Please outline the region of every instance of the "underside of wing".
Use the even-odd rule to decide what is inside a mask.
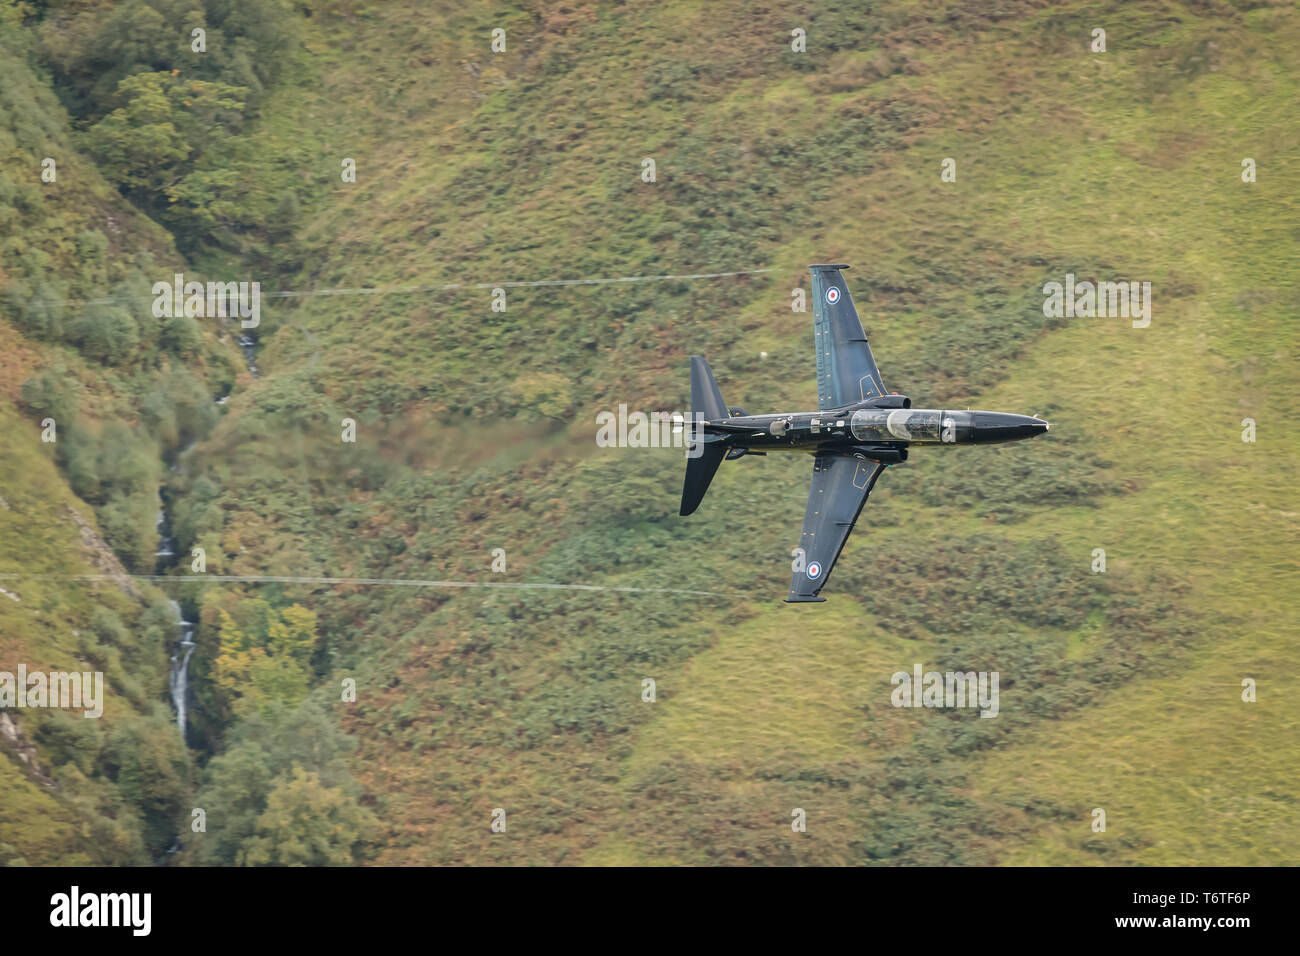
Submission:
[[[848,454],[822,453],[816,456],[800,541],[798,547],[802,552],[802,569],[793,572],[789,595],[785,601],[792,603],[823,601],[818,595],[825,584],[884,465]],[[796,558],[795,567],[799,569],[800,561]]]
[[[841,271],[845,265],[823,264],[811,266],[819,409],[837,408],[886,394],[882,379]]]

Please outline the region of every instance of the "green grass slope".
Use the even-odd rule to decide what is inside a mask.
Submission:
[[[242,721],[221,685],[222,613],[302,603],[318,615],[311,698],[358,743],[348,763],[381,827],[365,857],[379,863],[1222,864],[1294,861],[1294,726],[1278,679],[1294,663],[1295,435],[1296,139],[1298,16],[1293,6],[1214,3],[1005,3],[984,7],[938,1],[771,8],[746,3],[434,4],[342,2],[312,6],[282,77],[238,140],[252,194],[291,189],[300,210],[292,234],[246,256],[283,290],[459,285],[439,292],[288,297],[267,308],[258,382],[246,382],[172,483],[182,550],[202,542],[210,571],[232,574],[572,583],[718,592],[714,594],[183,583],[174,589],[201,612],[194,690],[204,746],[218,750]],[[802,456],[727,463],[696,516],[676,517],[683,459],[674,451],[597,449],[594,415],[604,408],[676,409],[687,401],[686,356],[708,355],[728,400],[758,412],[813,404],[810,314],[791,312],[791,294],[814,261],[842,261],[888,385],[922,404],[1038,412],[1054,423],[1049,435],[1014,447],[921,452],[883,476],[819,606],[782,605],[810,470]],[[1000,672],[1001,714],[892,708],[890,676],[914,665]],[[1152,320],[1044,317],[1042,286],[1066,276],[1152,282]],[[507,289],[507,311],[493,312],[490,285],[519,281],[758,269],[770,272],[730,279]],[[240,252],[209,246],[199,260],[238,268]],[[489,52],[492,28],[507,29],[507,52]],[[203,837],[186,836],[186,860],[203,857]],[[789,50],[793,28],[807,29],[808,52]],[[1088,50],[1095,27],[1107,29],[1107,53]],[[1258,680],[1258,702],[1241,701],[1242,679]],[[1245,417],[1258,422],[1258,442],[1240,441]],[[339,701],[343,679],[357,681],[356,703]],[[506,833],[489,829],[494,808],[507,811]],[[1258,182],[1241,181],[1245,157],[1257,161]],[[344,418],[356,421],[356,444],[340,441]],[[807,833],[791,832],[793,810],[807,812]],[[1106,573],[1092,572],[1093,549],[1106,549]],[[956,182],[940,180],[943,159],[956,160]]]
[[[316,185],[292,288],[565,278],[772,266],[762,278],[620,287],[508,290],[508,312],[492,313],[487,290],[310,299],[281,311],[265,357],[271,371],[207,450],[244,571],[487,578],[491,547],[508,549],[507,579],[725,590],[717,601],[632,595],[317,593],[335,669],[378,689],[345,719],[362,744],[357,768],[390,827],[381,862],[1256,862],[1284,858],[1296,839],[1282,778],[1295,728],[1268,699],[1241,704],[1239,681],[1287,658],[1291,518],[1280,498],[1295,467],[1286,312],[1295,284],[1294,145],[1276,121],[1295,104],[1290,8],[1023,6],[975,17],[952,5],[849,6],[803,17],[677,3],[663,8],[444,12],[420,17],[398,4],[314,19],[303,60],[322,77],[321,90],[287,89],[267,104],[268,132],[320,150],[303,175]],[[808,317],[788,311],[806,261],[844,260],[890,385],[927,401],[1043,412],[1058,426],[1033,446],[924,456],[884,477],[822,608],[778,604],[805,488],[807,462],[772,459],[727,465],[697,517],[673,517],[680,462],[673,454],[599,452],[588,442],[596,409],[680,405],[687,353],[709,354],[729,399],[760,409],[811,401]],[[914,663],[1000,671],[1005,701],[998,721],[889,707],[889,675]],[[1065,276],[1151,280],[1156,303],[1150,329],[1113,319],[1046,320],[1041,285]],[[531,457],[487,452],[476,422],[522,410],[537,415]],[[492,57],[483,38],[500,21],[515,52]],[[341,417],[359,420],[359,452],[336,441]],[[807,21],[810,54],[788,53],[788,30]],[[358,159],[357,184],[334,182],[338,156]],[[494,806],[512,814],[508,839],[486,829]],[[1108,53],[1087,51],[1092,26],[1108,26]],[[1091,808],[1111,806],[1108,833],[1091,833]],[[1242,444],[1239,420],[1260,420],[1261,442]],[[790,834],[792,808],[808,810],[809,833]],[[1239,180],[1244,156],[1260,163],[1258,183]],[[942,158],[957,159],[957,183],[939,181]],[[1111,556],[1104,576],[1089,570],[1094,547]],[[638,698],[645,676],[658,680],[656,704]],[[639,180],[645,156],[657,160],[658,183]]]

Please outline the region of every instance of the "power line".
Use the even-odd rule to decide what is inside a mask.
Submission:
[[[722,272],[569,279],[513,280],[493,282],[350,288],[266,292],[260,294],[266,298],[291,298],[340,295],[368,295],[411,294],[425,292],[441,292],[474,289],[551,287],[707,279],[763,274],[774,271],[770,268]],[[61,305],[98,305],[151,300],[156,296],[145,296],[107,297],[83,300],[64,300]]]

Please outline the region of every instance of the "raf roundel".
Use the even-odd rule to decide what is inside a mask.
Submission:
[[[807,574],[810,579],[815,579],[819,577],[822,569],[819,563],[814,561],[808,564],[806,571]]]
[[[825,296],[827,302],[832,305],[838,302],[840,295],[840,290],[834,286],[827,289]]]

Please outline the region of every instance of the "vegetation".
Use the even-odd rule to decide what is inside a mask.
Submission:
[[[714,595],[204,581],[183,559],[165,589],[197,624],[188,752],[174,733],[165,688],[172,612],[157,590],[43,580],[14,584],[22,603],[0,599],[0,670],[10,661],[94,662],[113,688],[103,722],[24,712],[19,724],[52,788],[21,767],[0,784],[0,854],[12,860],[250,865],[397,863],[1247,864],[1294,859],[1300,834],[1290,809],[1297,723],[1268,679],[1292,665],[1295,426],[1296,161],[1279,119],[1294,111],[1300,18],[1292,8],[1250,4],[833,3],[773,11],[742,2],[621,5],[131,2],[104,7],[73,2],[0,5],[0,419],[15,448],[0,485],[0,573],[88,574],[97,564],[66,508],[78,511],[131,570],[151,570],[160,484],[180,556],[202,548],[208,574],[573,584],[710,591]],[[698,514],[679,519],[680,453],[594,447],[597,410],[683,408],[688,354],[708,355],[728,400],[758,411],[812,403],[811,318],[789,306],[812,261],[843,261],[889,386],[927,404],[1040,412],[1054,429],[1025,447],[921,452],[884,475],[833,577],[827,605],[782,606],[807,480],[807,461],[772,456],[726,464]],[[239,370],[233,328],[208,320],[153,320],[139,290],[180,270],[295,290],[454,285],[443,292],[285,298],[265,307],[256,382]],[[890,707],[891,674],[924,668],[999,671],[1000,715]],[[1153,322],[1044,317],[1042,287],[1067,275],[1152,282]],[[766,269],[770,272],[716,280],[506,288],[507,311],[492,311],[491,286],[516,281]],[[40,183],[41,157],[58,152],[59,183]],[[789,50],[792,27],[808,29],[808,53]],[[45,416],[61,428],[52,449],[38,438]],[[1107,53],[1087,49],[1095,26],[1108,29]],[[488,50],[495,26],[509,35],[505,55]],[[807,810],[808,833],[791,833],[792,809]],[[1242,679],[1254,677],[1260,700],[1242,703]],[[957,182],[939,180],[943,158],[956,158]],[[1258,182],[1242,182],[1242,158],[1258,162]],[[209,53],[189,51],[201,18]]]
[[[208,865],[338,865],[355,862],[378,826],[373,814],[358,805],[356,788],[343,761],[352,744],[323,709],[306,703],[293,709],[274,702],[264,710],[236,723],[226,751],[210,763],[206,784],[195,798],[210,820],[207,831],[190,839],[201,863]]]

